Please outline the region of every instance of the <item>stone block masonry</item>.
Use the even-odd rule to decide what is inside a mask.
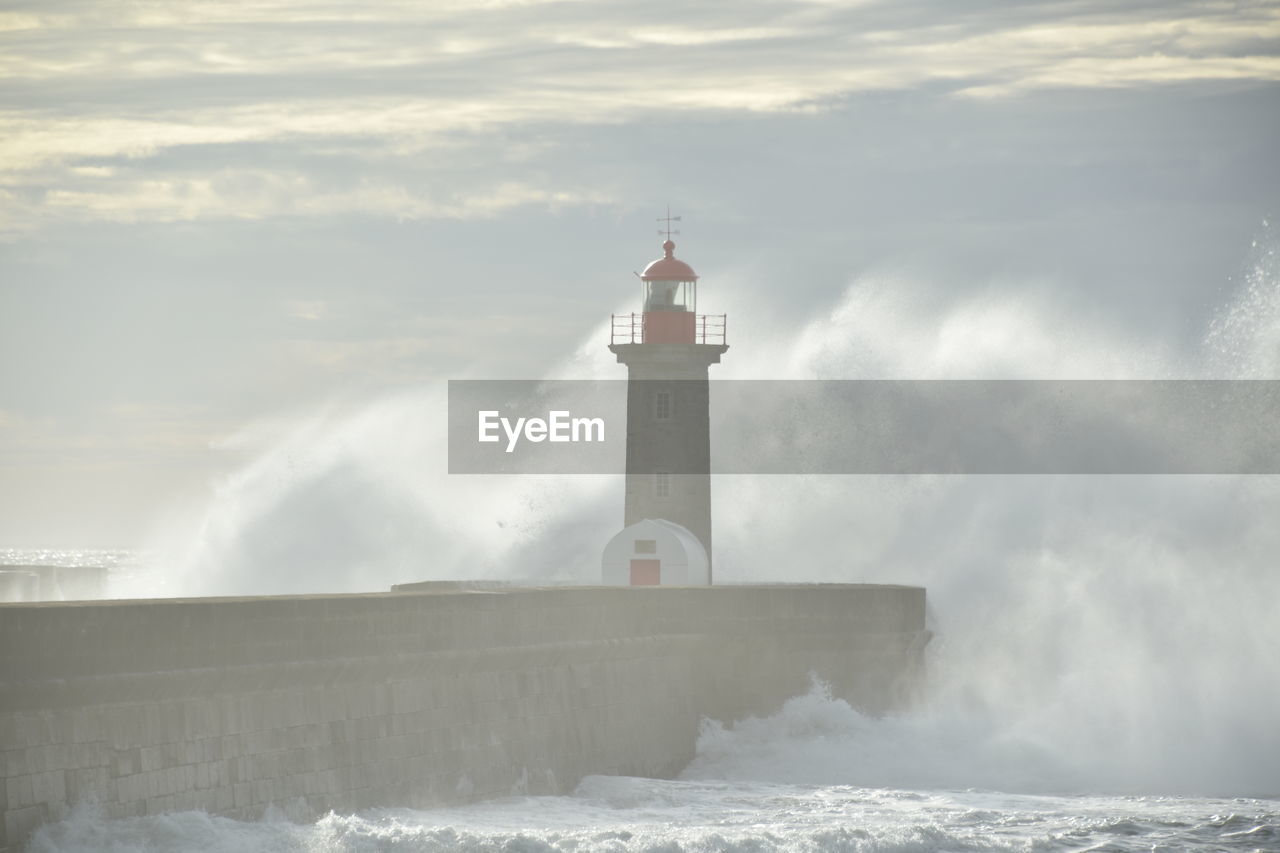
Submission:
[[[812,672],[860,707],[879,712],[904,702],[919,678],[924,640],[924,589],[896,586],[818,585],[684,588],[508,588],[349,595],[0,605],[0,853],[19,850],[36,826],[63,817],[80,800],[95,801],[110,818],[197,809],[242,820],[258,819],[270,803],[303,816],[381,806],[429,807],[520,792],[563,793],[589,773],[671,777],[692,759],[701,716],[726,720],[773,712],[789,697],[805,692]]]

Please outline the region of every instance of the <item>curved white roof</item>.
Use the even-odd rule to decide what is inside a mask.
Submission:
[[[625,528],[613,536],[605,547],[602,559],[603,581],[607,584],[625,584],[630,574],[630,565],[635,559],[657,560],[661,567],[661,583],[671,585],[703,585],[710,582],[709,565],[705,549],[697,536],[681,525],[665,519],[644,519]],[[634,543],[638,540],[654,540],[655,548],[641,554],[636,552]]]

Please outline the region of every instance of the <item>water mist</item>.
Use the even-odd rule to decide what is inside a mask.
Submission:
[[[714,484],[718,581],[818,581],[908,583],[928,587],[934,631],[927,697],[906,717],[872,720],[815,690],[774,719],[709,729],[691,774],[844,784],[1044,791],[1131,791],[1235,794],[1280,793],[1280,735],[1271,716],[1280,703],[1280,624],[1272,612],[1280,594],[1274,554],[1280,553],[1280,485],[1275,477],[1061,477],[721,477]],[[219,487],[208,510],[153,549],[168,570],[137,581],[153,594],[247,594],[385,589],[396,582],[442,578],[487,578],[534,582],[592,582],[601,547],[621,521],[621,487],[614,477],[449,477],[444,470],[444,388],[437,385],[353,410],[334,410],[297,425]],[[786,335],[762,331],[772,308],[742,288],[726,300],[742,343],[714,378],[1271,378],[1280,374],[1280,288],[1273,237],[1264,229],[1237,294],[1220,310],[1195,353],[1097,324],[1040,289],[999,282],[972,296],[949,296],[944,281],[887,274],[864,274],[823,313]],[[598,328],[563,365],[564,378],[619,378]]]

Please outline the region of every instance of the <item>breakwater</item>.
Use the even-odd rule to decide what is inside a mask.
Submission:
[[[924,642],[924,589],[903,586],[805,585],[684,588],[509,588],[343,595],[0,605],[0,851],[18,850],[35,827],[90,799],[110,818],[195,809],[245,820],[257,819],[270,804],[299,817],[378,806],[427,807],[518,792],[553,793],[570,790],[584,774],[674,776],[692,758],[700,717],[728,720],[775,711],[786,698],[804,691],[814,673],[857,706],[876,713],[905,703],[919,680]]]

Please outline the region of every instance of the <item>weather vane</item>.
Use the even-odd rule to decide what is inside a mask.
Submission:
[[[672,229],[672,223],[682,221],[680,216],[671,217],[670,212],[670,208],[668,204],[667,209],[667,215],[664,217],[658,217],[656,221],[665,223],[664,227],[657,232],[660,236],[665,234],[668,241],[674,233],[678,235],[681,232]]]

